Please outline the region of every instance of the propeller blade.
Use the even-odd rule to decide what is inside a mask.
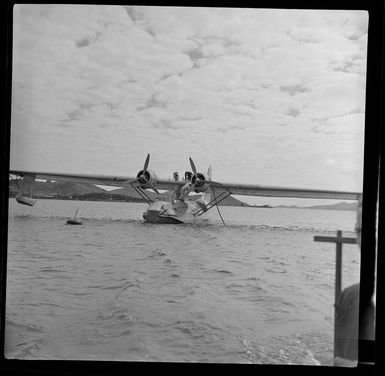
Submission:
[[[150,158],[150,154],[149,152],[145,161],[145,163],[143,169],[145,171],[147,170],[149,163]]]
[[[207,172],[208,180],[211,180],[212,176],[212,168],[210,165]]]
[[[191,156],[189,159],[191,167],[195,176],[197,173],[197,171],[194,163],[192,159],[191,160]]]

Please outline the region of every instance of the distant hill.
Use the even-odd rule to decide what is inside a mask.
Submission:
[[[140,195],[131,187],[123,187],[125,188],[120,188],[109,191],[108,193],[113,194],[128,196],[137,198]],[[219,206],[239,206],[247,207],[252,206],[239,200],[231,196],[230,196],[225,199],[219,203]],[[172,197],[174,191],[161,192],[160,197],[167,198]],[[157,197],[157,193],[146,190],[146,194],[152,199],[154,199]],[[201,195],[190,195],[189,198],[194,200],[198,199]]]
[[[295,205],[288,206],[282,205],[276,207],[280,208],[292,208],[311,209],[332,210],[357,211],[357,203],[355,202],[350,203],[344,202],[339,202],[341,203],[326,205],[317,205],[304,207],[300,207]]]
[[[350,203],[344,202],[340,202],[340,203],[329,205],[319,205],[307,207],[307,208],[312,209],[332,210],[339,210],[352,211],[356,211],[357,209],[357,203],[355,202]]]
[[[92,193],[101,193],[106,192],[105,190],[96,186],[88,184],[81,183],[63,182],[55,182],[53,183],[45,183],[52,185],[52,188],[57,192],[62,195],[80,195]],[[34,185],[34,189],[35,191],[35,187]]]
[[[62,182],[47,182],[35,181],[33,188],[33,193],[34,197],[68,198],[72,197],[81,200],[118,200],[139,202],[143,201],[139,194],[131,186],[115,189],[108,191],[94,185],[82,183]],[[357,202],[340,202],[336,204],[326,205],[318,205],[303,207],[292,205],[283,205],[275,206],[278,208],[293,208],[310,209],[333,210],[357,211]],[[268,205],[256,206],[250,205],[230,196],[219,203],[219,206],[265,207],[272,207]],[[9,186],[10,196],[14,196],[18,190],[16,183],[10,179]],[[173,191],[167,191],[160,194],[160,198],[168,198],[173,195]],[[145,190],[150,199],[155,199],[158,195],[154,192]],[[192,199],[197,199],[201,196],[196,194],[188,196]]]
[[[38,198],[38,196],[56,198],[75,198],[81,200],[116,200],[140,202],[143,201],[141,197],[132,186],[114,189],[107,191],[94,185],[81,183],[63,182],[47,182],[35,181],[33,188],[33,196]],[[238,206],[249,207],[252,206],[231,196],[229,196],[218,204],[221,206]],[[10,181],[9,186],[10,193],[13,197],[18,190],[18,188],[14,181]],[[159,197],[166,199],[173,196],[173,191],[167,191],[161,193]],[[154,199],[159,196],[154,192],[146,190],[146,193],[150,199]],[[198,199],[201,195],[190,195],[191,200]]]
[[[101,193],[106,192],[105,190],[96,186],[88,184],[81,183],[63,182],[46,182],[36,181],[33,186],[33,194],[36,195],[66,196],[81,195],[92,193]],[[18,189],[17,185],[12,181],[10,183],[10,191],[17,191]]]
[[[231,196],[229,196],[219,203],[219,206],[239,206],[246,207],[250,207],[252,206],[235,198]]]
[[[129,187],[124,187],[115,189],[108,191],[109,194],[126,196],[134,198],[141,198],[140,194],[131,186],[127,186]],[[145,190],[145,192],[149,198],[154,199],[158,196],[156,193],[151,191]],[[168,197],[167,192],[160,195],[163,197]]]

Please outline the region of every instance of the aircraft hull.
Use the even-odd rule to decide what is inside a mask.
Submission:
[[[189,200],[183,201],[179,200],[179,201],[174,202],[159,200],[155,200],[148,208],[143,214],[143,217],[146,222],[158,224],[172,224],[191,223],[195,223],[200,222],[201,219],[193,214],[200,210],[200,207],[195,203]]]
[[[159,212],[153,212],[149,211],[144,213],[143,214],[143,218],[144,218],[146,222],[158,224],[179,224],[184,223],[184,222],[174,217],[170,216],[163,216],[159,215]]]

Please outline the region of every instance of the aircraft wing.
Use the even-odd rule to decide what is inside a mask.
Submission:
[[[9,174],[23,177],[28,176],[37,179],[68,182],[83,183],[97,185],[112,186],[123,187],[137,183],[137,178],[133,176],[104,175],[69,174],[63,173],[64,174],[58,173],[42,172],[24,171],[10,170]],[[175,188],[175,185],[183,185],[183,182],[178,182],[166,179],[157,179],[157,188],[163,190],[167,190]]]
[[[137,180],[135,177],[113,176],[92,175],[70,174],[65,174],[44,172],[22,171],[10,170],[10,174],[15,175],[22,177],[27,176],[31,176],[37,179],[58,181],[71,182],[92,184],[96,185],[117,186],[121,186],[126,183]]]
[[[207,183],[209,183],[216,193],[227,192],[236,195],[256,196],[273,197],[309,198],[316,199],[326,199],[349,200],[358,200],[362,193],[354,192],[307,189],[287,187],[278,187],[259,185],[252,185],[228,183],[221,183],[212,181]]]
[[[255,185],[231,183],[221,183],[213,181],[206,181],[206,184],[210,185],[217,194],[223,192],[236,195],[254,196],[275,197],[309,198],[318,199],[358,200],[362,193],[356,192],[308,189],[288,187],[278,187],[259,185]],[[42,172],[22,171],[10,170],[10,174],[22,177],[31,177],[37,179],[82,183],[98,185],[124,187],[133,184],[139,185],[135,176],[100,175],[68,174]],[[161,190],[172,190],[178,185],[184,185],[186,181],[177,181],[165,179],[158,179],[156,187]]]

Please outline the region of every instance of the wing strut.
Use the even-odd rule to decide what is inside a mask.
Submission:
[[[215,197],[215,194],[214,196],[215,198],[208,203],[205,209],[202,208],[202,209],[198,211],[195,215],[201,215],[213,208],[216,204],[216,203],[218,204],[231,195],[231,193],[223,191],[223,192],[220,193],[218,197]]]
[[[132,183],[130,183],[130,184],[141,197],[149,206],[152,202],[151,198],[144,192],[144,190]]]
[[[211,187],[213,193],[214,199],[209,202],[205,208],[203,208],[196,213],[195,215],[199,215],[200,216],[211,209],[215,206],[217,207],[218,212],[223,224],[226,225],[220,212],[218,204],[231,195],[231,193],[230,192],[226,192],[224,191],[220,193],[218,197],[215,194],[215,192],[213,188]]]
[[[221,219],[223,224],[226,226],[226,225],[220,212],[218,204],[215,193],[213,188],[211,187],[213,194],[215,202],[215,205],[217,209],[219,215]]]

